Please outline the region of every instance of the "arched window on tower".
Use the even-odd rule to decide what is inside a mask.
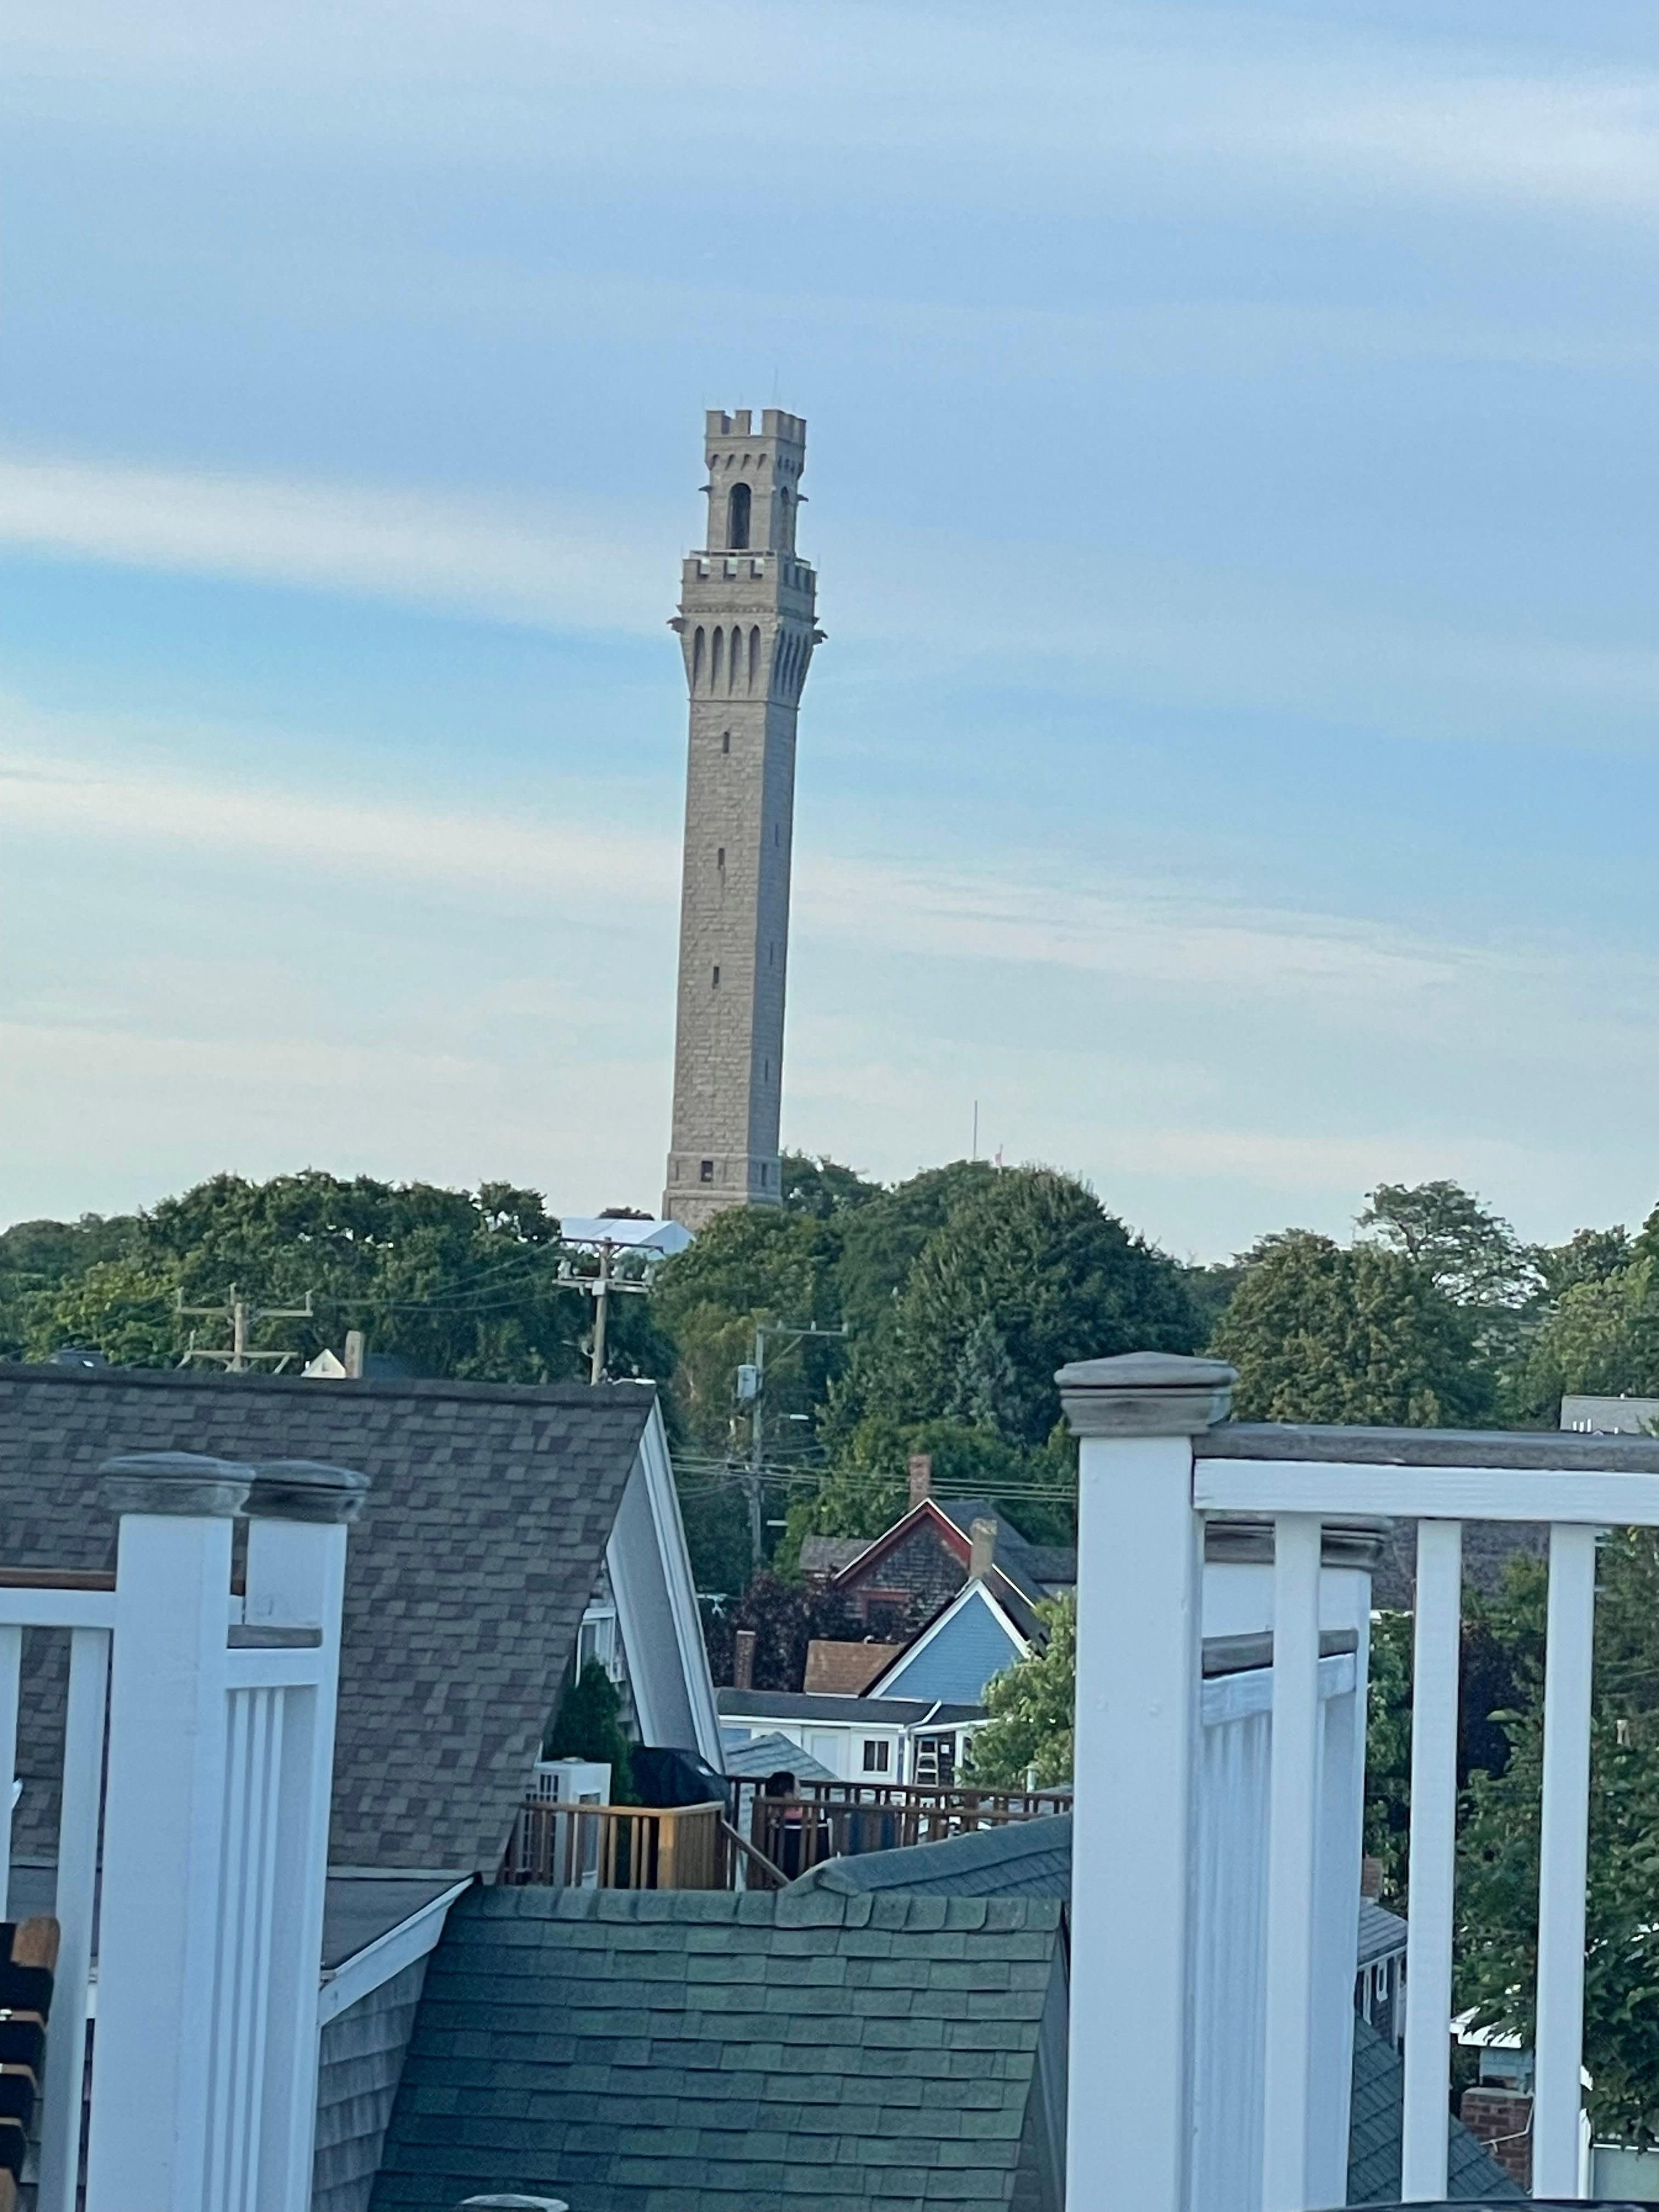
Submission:
[[[721,683],[723,658],[723,631],[718,627],[713,631],[711,665],[711,688],[718,690]]]
[[[700,624],[694,632],[692,678],[692,688],[694,691],[700,687],[703,674],[706,649],[706,632]]]
[[[739,480],[732,486],[728,498],[727,525],[727,547],[736,550],[747,549],[750,544],[751,493],[748,483]]]
[[[749,641],[748,689],[751,693],[757,689],[760,671],[761,633],[757,626],[750,629]]]

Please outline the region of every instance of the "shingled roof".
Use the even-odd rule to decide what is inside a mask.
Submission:
[[[653,2212],[675,2204],[757,2212],[787,2203],[805,2212],[960,2203],[1006,2207],[1015,2187],[1042,2014],[1055,1965],[1060,1906],[1048,1900],[842,1896],[826,1892],[728,1894],[483,1888],[459,1900],[431,1962],[373,2200],[374,2212],[444,2211],[475,2191],[554,2195],[579,2212]]]
[[[356,1382],[0,1365],[0,1557],[7,1566],[105,1570],[114,1565],[116,1521],[96,1500],[96,1468],[115,1450],[178,1449],[238,1459],[312,1458],[367,1473],[373,1487],[349,1543],[331,1856],[340,1865],[471,1871],[496,1864],[555,1700],[654,1401],[652,1389],[636,1384],[516,1386],[441,1382]],[[63,1639],[28,1638],[32,1678],[23,1700],[19,1771],[26,1780],[14,1845],[21,1858],[54,1850],[59,1747],[46,1716],[62,1711]]]

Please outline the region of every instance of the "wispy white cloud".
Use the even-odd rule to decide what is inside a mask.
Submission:
[[[242,579],[380,598],[575,632],[591,629],[660,631],[664,574],[671,575],[677,551],[672,536],[650,522],[571,507],[556,511],[417,490],[19,455],[0,455],[0,544],[160,570]]]

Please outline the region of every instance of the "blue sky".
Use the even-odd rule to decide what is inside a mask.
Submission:
[[[570,1212],[657,1199],[665,1149],[684,700],[671,614],[680,555],[698,531],[702,409],[777,402],[809,417],[806,517],[826,630],[803,709],[785,1139],[887,1176],[966,1151],[975,1098],[986,1149],[1066,1164],[1171,1249],[1212,1258],[1291,1221],[1343,1232],[1375,1181],[1459,1176],[1539,1237],[1646,1212],[1656,1196],[1658,653],[1654,635],[1659,27],[1649,5],[1075,6],[647,0],[12,0],[0,38],[0,1218],[131,1206],[224,1167],[529,1181]]]

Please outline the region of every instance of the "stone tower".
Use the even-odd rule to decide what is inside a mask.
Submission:
[[[798,705],[815,643],[815,572],[795,554],[795,524],[806,429],[801,418],[768,408],[756,433],[749,410],[707,414],[707,548],[685,558],[678,617],[690,695],[690,728],[672,1126],[663,1212],[695,1231],[725,1206],[780,1202],[779,1139]]]

